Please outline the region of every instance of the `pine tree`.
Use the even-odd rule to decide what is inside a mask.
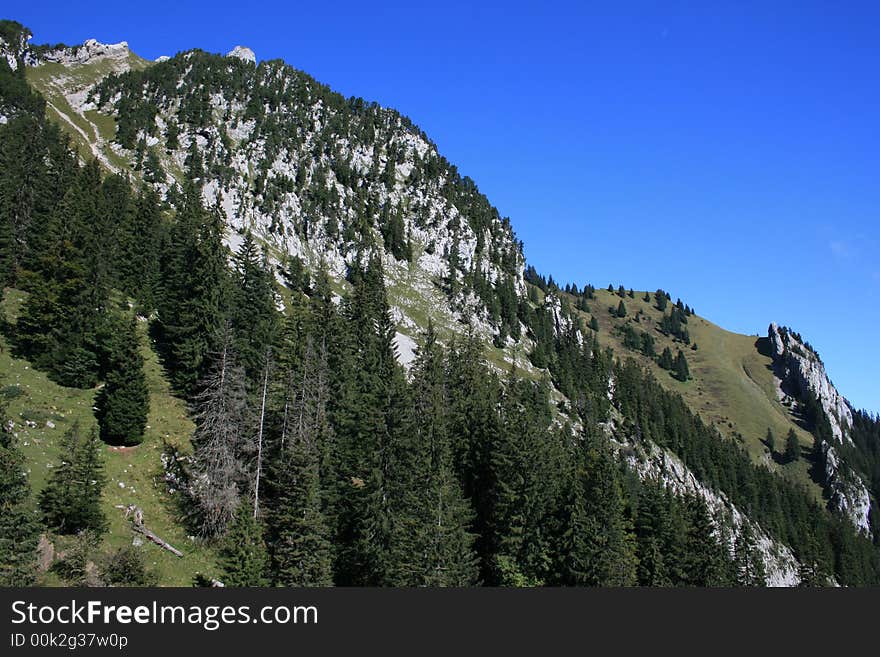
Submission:
[[[96,415],[99,424],[101,439],[108,444],[119,445],[136,445],[142,441],[150,405],[150,398],[145,376],[143,359],[140,353],[139,345],[140,341],[136,318],[132,317],[128,322],[120,321],[116,323],[110,349],[110,360],[105,384],[98,395],[96,402]]]
[[[235,339],[235,348],[240,364],[244,367],[248,379],[253,382],[258,380],[263,370],[266,350],[274,343],[277,338],[279,324],[275,301],[274,278],[270,270],[266,256],[260,253],[251,233],[247,232],[241,245],[233,258],[235,269],[235,284],[233,293],[231,318]]]
[[[477,536],[475,547],[480,559],[480,579],[493,582],[495,563],[493,536],[491,529],[496,471],[493,467],[493,452],[496,440],[502,429],[498,410],[502,390],[496,375],[489,369],[484,359],[483,346],[478,335],[471,328],[466,335],[452,341],[446,359],[449,407],[449,435],[453,466],[462,485],[463,492],[475,514],[473,529]]]
[[[763,560],[757,546],[757,542],[749,523],[743,522],[734,544],[734,565],[736,573],[736,581],[740,586],[755,587],[765,586],[765,572]]]
[[[24,458],[13,442],[13,436],[6,419],[4,405],[0,404],[0,586],[29,586],[34,583],[36,568],[36,548],[40,527],[31,502],[31,489],[26,472]]]
[[[768,427],[767,434],[766,433],[765,443],[771,455],[775,454],[776,448],[776,443],[775,436],[771,428]]]
[[[662,289],[658,289],[655,293],[654,296],[657,308],[659,311],[664,312],[668,304],[668,296]]]
[[[598,332],[599,330],[599,325],[597,320],[595,316],[591,316],[590,323],[590,327],[594,332]]]
[[[381,261],[373,255],[366,269],[356,267],[350,272],[353,288],[342,309],[347,331],[345,352],[338,363],[332,416],[338,434],[336,464],[338,487],[336,494],[337,542],[338,547],[335,571],[338,583],[346,585],[377,585],[383,581],[389,525],[387,478],[390,439],[399,428],[405,406],[405,380],[395,357],[394,336],[395,332],[387,301]]]
[[[147,309],[154,309],[158,301],[161,269],[160,264],[160,256],[164,228],[162,218],[158,193],[151,187],[145,185],[124,216],[120,232],[119,255],[117,266],[121,290],[139,301]]]
[[[674,363],[670,347],[665,347],[658,360],[658,364],[662,369],[667,370],[672,370],[674,366]]]
[[[786,439],[785,454],[785,460],[790,463],[798,460],[801,456],[801,450],[800,443],[793,429],[789,429]]]
[[[475,583],[477,575],[477,558],[473,549],[474,537],[469,531],[471,513],[452,468],[452,454],[449,436],[448,404],[443,353],[437,342],[433,327],[430,322],[423,343],[413,367],[412,416],[405,431],[397,431],[391,444],[392,458],[389,476],[389,487],[392,503],[386,583],[397,586],[466,586]]]
[[[679,348],[673,366],[674,375],[678,380],[683,382],[688,380],[690,378],[690,374],[688,364],[683,352]]]
[[[266,586],[268,582],[268,559],[262,533],[261,524],[255,519],[246,505],[241,505],[221,542],[219,553],[219,563],[223,571],[223,583],[230,587],[247,587]]]
[[[495,555],[494,583],[507,586],[521,584],[538,585],[547,581],[552,560],[550,538],[544,528],[551,511],[551,503],[557,493],[551,483],[555,481],[554,472],[559,468],[558,455],[554,453],[554,441],[548,440],[546,425],[549,421],[546,390],[515,379],[512,369],[502,401],[502,429],[493,446],[492,455],[493,499],[489,530]]]
[[[625,508],[623,493],[619,482],[616,465],[608,449],[592,437],[575,457],[577,463],[563,544],[562,584],[582,586],[630,586],[637,583],[636,541],[632,525]]]
[[[684,556],[684,570],[687,584],[694,586],[724,586],[732,584],[730,580],[732,573],[728,572],[728,556],[716,536],[716,530],[704,499],[689,495],[684,501],[684,509],[687,525],[686,542]]]
[[[333,546],[330,540],[330,531],[322,507],[319,457],[315,446],[298,437],[282,452],[275,477],[275,483],[278,491],[270,512],[272,570],[273,580],[276,585],[285,586],[307,587],[332,585]]]
[[[30,242],[30,257],[24,286],[30,294],[23,307],[17,323],[16,348],[24,356],[62,385],[87,388],[97,384],[99,368],[96,337],[99,324],[104,321],[109,281],[103,264],[94,252],[97,238],[94,233],[93,218],[100,211],[97,202],[100,186],[100,176],[95,164],[80,169],[75,184],[68,189],[52,213],[47,214],[39,226],[33,227],[34,235]]]
[[[102,533],[108,526],[101,507],[101,496],[105,480],[100,442],[96,428],[83,435],[78,424],[74,424],[63,436],[61,446],[61,462],[54,469],[48,483],[40,495],[40,506],[44,514],[46,526],[65,534],[72,534],[84,531]]]
[[[203,207],[198,189],[192,184],[188,184],[170,235],[171,251],[163,261],[162,291],[158,305],[159,346],[173,386],[179,392],[189,396],[195,392],[198,380],[207,372],[209,354],[217,350],[216,338],[222,334],[223,320],[229,296],[228,289],[227,253],[222,241],[224,226],[221,214],[217,207],[208,212]]]
[[[618,305],[616,312],[616,316],[620,318],[624,318],[627,314],[627,310],[623,300],[621,300]]]
[[[310,335],[306,340],[304,355],[289,378],[283,413],[279,453],[269,469],[271,497],[267,518],[270,551],[274,584],[285,586],[327,586],[333,583],[333,549],[326,511],[330,504],[328,490],[333,479],[331,472],[334,435],[327,414],[327,404],[329,397],[329,381],[326,350],[317,351]]]
[[[671,529],[670,510],[663,490],[657,483],[646,483],[640,487],[638,494],[638,505],[636,523],[638,569],[637,569],[639,584],[643,586],[673,586],[675,575],[675,555],[670,549],[671,539],[674,535]]]

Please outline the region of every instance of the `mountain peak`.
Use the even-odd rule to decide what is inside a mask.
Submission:
[[[234,57],[244,61],[256,64],[256,56],[253,50],[245,46],[236,45],[231,51],[227,53],[226,57]]]

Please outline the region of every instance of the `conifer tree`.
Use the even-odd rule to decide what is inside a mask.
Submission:
[[[471,513],[452,468],[452,455],[449,437],[449,418],[443,354],[437,342],[433,327],[430,322],[413,368],[412,417],[405,431],[396,431],[391,446],[392,453],[389,478],[389,488],[392,504],[386,583],[398,586],[466,586],[475,583],[477,574],[477,558],[473,549],[474,537],[469,531]]]
[[[119,445],[134,445],[142,442],[149,409],[150,397],[139,347],[140,340],[136,318],[132,317],[129,322],[117,321],[111,339],[109,365],[105,384],[98,395],[96,402],[96,415],[99,424],[101,439],[108,444]]]
[[[670,510],[664,493],[659,484],[651,482],[641,486],[638,495],[638,509],[636,518],[637,551],[639,584],[643,586],[672,586],[675,579],[675,556],[671,546],[675,538],[670,518]]]
[[[27,475],[23,456],[13,442],[14,438],[7,422],[5,413],[6,409],[4,404],[0,403],[0,586],[29,586],[34,583],[36,568],[36,547],[40,528],[31,499],[31,490]]]
[[[674,375],[678,380],[683,382],[688,380],[690,378],[690,374],[688,364],[683,352],[679,348],[673,366]]]
[[[164,226],[163,225],[158,193],[150,186],[144,185],[138,196],[131,204],[128,212],[124,215],[122,228],[120,232],[119,255],[117,266],[121,289],[136,299],[147,309],[155,308],[158,300],[161,270],[160,261]]]
[[[223,582],[227,587],[247,587],[264,586],[268,584],[268,559],[262,533],[261,524],[255,519],[246,505],[240,507],[222,540],[219,552],[219,561],[224,573]]]
[[[446,357],[449,409],[449,435],[453,466],[462,485],[463,492],[475,514],[473,528],[476,535],[476,549],[480,559],[482,581],[492,581],[492,572],[495,567],[491,532],[493,491],[495,484],[495,473],[492,462],[494,445],[501,430],[498,408],[501,392],[497,376],[487,368],[483,353],[483,346],[477,334],[471,328],[465,336],[453,340]]]
[[[655,293],[654,296],[656,304],[658,310],[664,313],[668,303],[668,296],[662,289],[658,289]]]
[[[318,351],[309,335],[302,359],[291,376],[285,401],[280,450],[269,469],[271,497],[267,521],[274,584],[285,586],[327,586],[333,583],[333,550],[329,523],[325,514],[330,504],[329,486],[333,480],[332,470],[333,434],[327,413],[329,394],[329,379],[325,350]]]
[[[744,522],[734,543],[734,565],[736,573],[736,581],[740,586],[755,587],[765,586],[765,572],[763,560],[757,546],[757,542],[749,524]]]
[[[47,526],[65,534],[72,534],[84,531],[102,533],[107,525],[101,505],[101,496],[105,480],[100,442],[96,428],[84,434],[78,424],[74,424],[62,437],[60,462],[53,470],[49,481],[40,496],[40,504]]]
[[[789,429],[788,433],[786,437],[785,456],[786,461],[790,463],[799,459],[801,455],[801,450],[800,443],[793,429]]]
[[[222,335],[223,320],[228,302],[228,278],[226,249],[222,242],[224,226],[219,209],[215,208],[209,212],[203,207],[198,189],[189,183],[170,234],[171,251],[163,261],[162,288],[159,306],[160,348],[174,388],[179,392],[189,396],[195,392],[198,379],[206,373],[208,354],[218,349],[217,336]]]
[[[668,370],[672,370],[674,366],[674,363],[670,347],[665,347],[658,360],[658,365],[663,369]]]
[[[30,294],[23,307],[17,323],[16,347],[18,351],[62,385],[87,388],[97,383],[99,368],[97,337],[98,327],[104,320],[109,282],[104,266],[94,252],[97,238],[94,233],[93,218],[99,211],[97,199],[100,187],[100,175],[94,163],[78,171],[75,184],[68,189],[56,207],[34,231],[25,287]]]
[[[562,584],[583,586],[630,586],[637,583],[636,541],[632,525],[625,508],[623,493],[618,480],[617,467],[608,449],[592,437],[575,457],[578,464],[573,482],[574,488],[563,545]]]
[[[383,581],[388,538],[389,504],[387,481],[389,446],[392,434],[400,429],[405,401],[405,381],[395,356],[394,331],[386,296],[381,261],[374,255],[365,270],[357,266],[350,272],[353,289],[342,310],[348,329],[346,352],[341,362],[332,413],[337,433],[337,512],[338,547],[335,573],[340,584],[376,585]]]
[[[590,323],[590,327],[594,332],[598,332],[599,330],[599,325],[597,320],[595,316],[591,316]]]
[[[776,443],[775,436],[771,428],[768,427],[767,434],[766,433],[765,443],[771,455],[775,454],[776,448]]]
[[[705,502],[701,497],[689,496],[684,499],[684,511],[687,525],[683,570],[686,577],[686,583],[693,586],[724,586],[732,584],[732,573],[728,572],[728,556],[716,536],[716,529]]]
[[[258,380],[264,367],[266,350],[272,346],[277,339],[278,325],[278,314],[275,303],[274,280],[265,254],[261,254],[250,232],[246,232],[243,242],[233,258],[235,270],[235,283],[232,304],[232,325],[235,336],[235,350],[249,380],[253,382]]]
[[[616,316],[620,318],[624,318],[627,314],[627,310],[622,298],[618,305],[616,312]]]
[[[295,437],[281,454],[275,479],[277,490],[270,513],[272,573],[274,583],[281,586],[328,586],[333,584],[333,546],[330,540],[330,530],[322,508],[319,454],[316,447],[301,437]]]
[[[512,370],[502,402],[502,430],[492,447],[493,495],[490,529],[495,555],[495,584],[506,585],[539,585],[547,580],[552,557],[548,534],[544,531],[556,492],[551,483],[556,480],[552,474],[559,466],[553,440],[549,440],[545,428],[548,417],[546,391],[515,379]]]

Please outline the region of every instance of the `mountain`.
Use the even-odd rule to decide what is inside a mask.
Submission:
[[[272,582],[433,584],[864,584],[878,581],[876,496],[880,490],[880,434],[876,417],[854,410],[830,382],[818,354],[796,332],[771,324],[766,337],[736,335],[713,324],[667,293],[556,283],[527,266],[513,227],[412,122],[397,112],[357,98],[347,99],[281,61],[258,62],[252,50],[238,45],[225,56],[193,50],[148,63],[121,44],[31,46],[28,30],[7,20],[0,31],[0,145],[4,164],[0,193],[6,346],[0,354],[11,430],[35,491],[46,491],[62,451],[61,428],[99,425],[105,434],[107,398],[125,398],[122,414],[144,437],[103,449],[107,482],[100,497],[110,527],[96,551],[123,550],[142,533],[122,510],[136,505],[150,529],[184,553],[180,559],[158,550],[148,553],[161,583],[188,584],[197,573],[234,583],[251,581],[228,569],[227,533],[251,551],[233,561],[256,564],[267,550]],[[455,580],[426,574],[407,560],[421,539],[422,489],[449,498],[449,554],[473,554],[473,562],[455,561]],[[127,316],[135,316],[136,355],[150,397],[146,407],[136,399],[137,382],[110,380],[124,348],[116,344]],[[284,451],[291,407],[311,417],[309,436],[327,435],[326,447]],[[223,507],[199,458],[210,447],[231,463]],[[227,352],[241,359],[241,388],[207,400],[215,367],[226,382]],[[308,572],[285,575],[290,538],[309,542],[318,558]],[[209,501],[222,536],[199,537],[191,521]],[[241,427],[219,442],[204,414],[222,407],[222,425]],[[50,527],[42,542],[74,550],[63,529]],[[375,517],[384,541],[373,546],[362,522]],[[248,526],[240,510],[250,496],[261,526]],[[301,500],[309,526],[282,521]],[[309,383],[296,394],[283,369]],[[48,290],[58,302],[44,308],[35,300]],[[262,472],[267,510],[257,514]],[[51,261],[46,243],[66,248]]]

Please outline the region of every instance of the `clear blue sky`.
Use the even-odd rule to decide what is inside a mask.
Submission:
[[[531,264],[560,281],[668,290],[711,320],[733,331],[764,334],[770,320],[793,326],[820,351],[833,380],[854,405],[880,411],[880,353],[876,338],[880,320],[880,13],[879,3],[685,2],[606,3],[606,8],[585,8],[589,3],[478,3],[286,2],[132,3],[116,2],[40,2],[16,4],[14,18],[32,27],[36,42],[128,41],[134,51],[148,59],[195,47],[224,53],[238,43],[252,47],[260,59],[282,58],[345,94],[361,96],[397,108],[421,126],[462,173],[470,175],[504,215],[510,216]]]

